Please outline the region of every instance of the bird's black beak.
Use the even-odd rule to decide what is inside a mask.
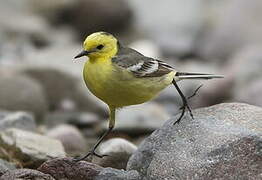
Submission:
[[[74,59],[79,58],[83,56],[86,56],[90,53],[94,51],[89,51],[83,50],[83,51],[78,54],[78,55],[74,57]]]

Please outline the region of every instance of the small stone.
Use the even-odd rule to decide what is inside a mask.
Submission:
[[[30,169],[17,169],[15,170],[9,171],[5,173],[5,174],[0,177],[0,180],[25,180],[23,179],[30,180],[56,180],[53,177],[47,174],[42,173],[36,170]]]
[[[104,155],[108,155],[102,158],[95,158],[95,163],[103,167],[109,167],[119,169],[126,169],[126,166],[129,158],[137,148],[134,144],[124,139],[120,138],[112,138],[114,139],[110,139],[104,142],[100,145],[98,150],[99,154]]]
[[[58,157],[64,157],[65,155],[64,149],[60,141],[43,136],[38,134],[13,128],[0,132],[0,147],[4,149],[8,154],[1,152],[0,157],[7,159],[15,159],[23,165],[23,167],[37,167],[46,160]]]
[[[128,161],[127,170],[137,170],[144,179],[236,179],[261,179],[262,169],[261,170],[262,162],[261,146],[262,144],[262,135],[261,131],[262,127],[262,108],[246,104],[236,103],[224,103],[205,108],[193,110],[194,117],[193,121],[187,112],[186,115],[179,124],[174,124],[179,115],[169,120],[158,130],[153,133],[141,143],[137,150]]]
[[[4,160],[0,159],[0,177],[5,173],[8,171],[16,169],[15,165],[11,163]]]
[[[78,129],[71,125],[61,124],[63,125],[59,125],[50,130],[46,133],[47,136],[58,140],[61,141],[67,154],[68,154],[71,156],[81,155],[83,153],[87,150],[87,147],[85,139],[82,134]]]
[[[6,112],[2,114],[1,110],[0,112],[0,131],[3,131],[9,128],[15,128],[30,131],[36,131],[36,124],[34,119],[32,115],[26,112]]]
[[[49,174],[56,179],[71,180],[93,180],[99,173],[103,168],[97,165],[84,161],[76,161],[72,158],[56,158],[58,159],[53,159],[46,162],[41,165],[38,169],[40,171],[46,174]]]
[[[126,107],[122,109],[117,112],[116,117],[116,124],[114,130],[120,132],[124,132],[131,135],[136,135],[149,133],[160,127],[168,117],[169,117],[167,113],[163,108],[163,107],[155,103],[151,102],[148,103],[131,107]],[[103,130],[106,130],[108,127],[108,123],[104,122],[102,125]]]

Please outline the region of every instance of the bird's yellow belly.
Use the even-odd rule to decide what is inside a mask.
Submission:
[[[110,62],[107,64],[94,63],[87,61],[84,68],[84,79],[87,86],[92,93],[110,106],[116,108],[130,105],[139,104],[143,103],[150,100],[156,96],[160,91],[169,85],[172,81],[175,73],[171,72],[168,74],[161,77],[155,77],[137,78],[133,76],[130,72],[124,71],[119,68],[117,69],[112,66]]]

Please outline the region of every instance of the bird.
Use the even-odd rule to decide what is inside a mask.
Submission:
[[[109,113],[109,123],[107,131],[102,135],[90,151],[84,156],[76,159],[79,161],[83,160],[89,156],[96,156],[101,158],[107,155],[101,155],[95,152],[98,146],[103,140],[113,129],[115,125],[115,118],[116,110],[126,106],[134,105],[143,103],[153,99],[164,89],[168,86],[173,84],[175,87],[182,100],[183,104],[181,108],[182,112],[175,124],[180,122],[187,108],[191,116],[193,119],[193,114],[187,102],[187,99],[177,84],[178,81],[186,79],[203,79],[222,78],[223,76],[214,74],[194,73],[183,72],[177,71],[170,65],[161,60],[145,56],[137,51],[131,48],[123,46],[115,36],[107,32],[96,32],[87,36],[83,44],[83,50],[73,58],[76,59],[84,56],[88,57],[84,65],[83,72],[83,78],[88,89],[98,98],[108,105]]]

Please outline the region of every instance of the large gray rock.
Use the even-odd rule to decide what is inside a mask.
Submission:
[[[193,111],[195,118],[192,120],[188,114],[185,116],[179,124],[173,125],[179,116],[175,117],[166,122],[163,127],[157,130],[142,143],[130,159],[127,168],[129,170],[137,170],[144,179],[240,179],[260,179],[262,171],[262,156],[261,152],[262,136],[261,130],[262,112],[262,108],[246,104],[233,103],[210,106],[212,107],[198,109]]]
[[[0,180],[32,180],[56,180],[53,177],[47,174],[42,173],[36,170],[30,169],[17,169],[15,170],[6,172],[3,176],[0,177]]]
[[[11,158],[15,159],[19,162],[25,167],[37,167],[46,160],[58,157],[64,157],[65,155],[64,149],[60,141],[47,137],[30,132],[13,128],[4,131],[0,133],[0,145],[8,154],[0,152],[0,157],[5,158]]]
[[[34,119],[32,115],[26,112],[1,112],[0,110],[0,131],[2,131],[9,128],[16,128],[29,131],[36,131],[36,124]]]
[[[46,113],[47,109],[47,104],[45,96],[45,92],[43,91],[42,87],[38,82],[31,78],[27,76],[23,75],[19,75],[15,73],[7,73],[4,71],[0,71],[0,108],[3,109],[8,110],[15,111],[19,110],[32,112],[36,117],[37,120],[42,118],[42,116]]]
[[[140,180],[141,178],[137,171],[133,170],[129,171],[120,170],[111,168],[105,168],[100,171],[100,173],[93,179],[96,180],[110,180],[108,179],[117,180]]]

